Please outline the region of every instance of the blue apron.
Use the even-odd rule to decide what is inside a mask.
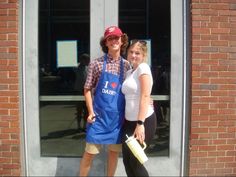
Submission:
[[[120,64],[120,75],[115,75],[111,73],[106,72],[107,55],[105,55],[104,60],[102,72],[99,80],[97,86],[94,96],[93,101],[93,107],[96,118],[95,122],[91,124],[89,123],[87,124],[86,135],[86,141],[90,143],[97,144],[117,144],[121,143],[121,128],[123,123],[124,117],[125,101],[123,93],[121,91],[121,87],[122,85],[124,72],[123,59],[121,59]]]

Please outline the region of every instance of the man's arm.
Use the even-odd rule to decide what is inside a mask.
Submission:
[[[93,90],[84,88],[84,92],[85,100],[88,111],[88,115],[87,122],[92,123],[95,121],[94,117],[95,115],[93,109],[93,102],[92,95],[92,91]]]

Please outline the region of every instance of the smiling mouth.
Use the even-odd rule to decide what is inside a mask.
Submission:
[[[115,48],[120,47],[116,44],[112,44],[111,47]]]

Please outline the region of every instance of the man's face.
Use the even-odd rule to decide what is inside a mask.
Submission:
[[[107,46],[109,51],[115,51],[120,50],[122,44],[123,44],[121,40],[121,37],[113,35],[108,37],[107,36],[106,42],[106,46]]]

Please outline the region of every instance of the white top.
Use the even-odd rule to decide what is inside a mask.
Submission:
[[[126,78],[122,86],[122,91],[125,96],[126,105],[125,108],[125,118],[130,121],[137,121],[138,118],[139,106],[141,90],[140,89],[139,76],[143,74],[147,74],[150,75],[151,79],[151,82],[150,93],[152,88],[153,82],[153,80],[150,68],[148,64],[146,63],[141,63],[132,73],[132,70],[127,71],[126,76]],[[149,105],[147,114],[145,118],[149,117],[154,111],[153,108],[153,106]]]

